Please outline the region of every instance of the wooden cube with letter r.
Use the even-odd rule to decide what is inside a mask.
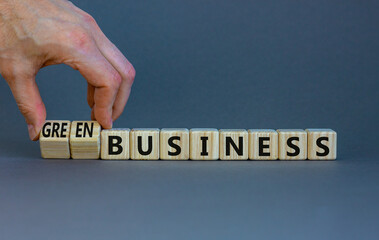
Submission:
[[[107,129],[101,131],[101,159],[114,160],[125,160],[129,159],[130,155],[129,147],[129,139],[130,129],[126,128],[121,128],[117,129]]]
[[[99,123],[95,121],[74,121],[71,126],[70,141],[71,157],[74,159],[98,159],[100,155],[100,137],[101,127]]]
[[[70,148],[69,144],[70,128],[71,124],[70,121],[46,121],[40,133],[40,139],[39,137],[41,154],[42,158],[57,159],[70,159]]]

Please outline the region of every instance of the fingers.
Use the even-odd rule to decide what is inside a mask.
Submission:
[[[93,108],[95,102],[94,101],[94,95],[95,89],[92,85],[88,84],[87,89],[87,102],[91,109]]]
[[[28,130],[30,139],[36,141],[39,137],[39,133],[42,128],[44,123],[46,119],[46,109],[39,92],[38,87],[35,81],[35,76],[30,76],[27,74],[6,75],[6,73],[4,77],[6,79],[10,87],[14,97],[21,112],[25,119],[28,126]]]
[[[66,63],[79,71],[88,82],[88,88],[87,101],[92,110],[91,116],[98,121],[102,127],[107,129],[112,127],[113,119],[112,121],[113,107],[114,103],[121,84],[121,77],[117,70],[102,56],[98,49],[93,48],[84,54],[77,55],[75,61]]]
[[[135,70],[133,66],[112,42],[101,32],[100,28],[96,27],[93,34],[97,45],[103,56],[111,63],[114,68],[118,71],[122,78],[122,82],[116,97],[113,108],[113,120],[116,120],[122,113],[124,109],[130,94],[131,88],[134,81],[135,75]]]

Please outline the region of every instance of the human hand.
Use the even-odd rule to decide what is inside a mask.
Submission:
[[[109,39],[103,33],[92,17],[66,0],[0,0],[0,74],[4,77],[11,89],[19,108],[25,119],[28,126],[29,135],[32,140],[37,140],[41,129],[46,119],[46,110],[35,81],[35,77],[40,68],[51,65],[64,63],[79,71],[88,82],[87,100],[89,105],[92,109],[91,118],[98,121],[105,128],[111,128],[113,122],[121,115],[128,99],[135,75],[135,71],[132,65]]]

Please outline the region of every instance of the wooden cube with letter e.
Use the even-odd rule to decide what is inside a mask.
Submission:
[[[249,159],[254,160],[278,160],[278,134],[275,130],[267,129],[251,129],[248,131],[249,135]]]

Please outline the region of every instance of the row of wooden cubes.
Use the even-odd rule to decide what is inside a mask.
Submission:
[[[330,129],[283,129],[279,130],[263,129],[238,130],[228,129],[219,130],[202,128],[192,129],[163,129],[151,128],[102,130],[100,125],[95,121],[47,121],[40,134],[40,142],[41,154],[43,158],[84,159],[96,159],[125,160],[129,159],[136,160],[218,160],[278,160],[332,160],[336,159],[337,137],[336,132]]]

